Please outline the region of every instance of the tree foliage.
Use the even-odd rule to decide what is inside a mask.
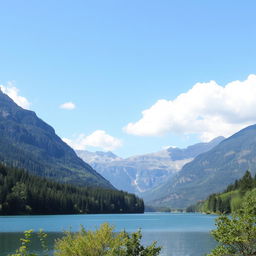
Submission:
[[[95,231],[87,231],[82,227],[79,233],[74,234],[70,232],[66,233],[66,236],[58,240],[56,243],[55,250],[56,248],[55,256],[155,256],[160,254],[161,247],[157,247],[155,242],[148,246],[141,245],[141,241],[142,235],[140,230],[137,232],[130,234],[124,231],[119,233],[115,233],[112,227],[106,223],[101,225],[99,229]]]
[[[120,191],[95,187],[82,187],[71,185],[58,183],[47,179],[31,175],[25,171],[0,165],[0,214],[4,215],[5,214],[11,215],[12,214],[66,214],[89,213],[140,213],[144,212],[144,205],[143,200],[135,196],[136,195]]]
[[[77,233],[66,232],[63,238],[56,240],[55,245],[54,256],[158,256],[161,250],[161,247],[157,247],[155,242],[148,246],[144,246],[141,242],[142,235],[140,230],[130,234],[124,231],[118,233],[114,232],[114,228],[106,223],[103,223],[98,230],[92,231],[86,231],[82,225],[81,230]],[[20,238],[21,246],[15,251],[17,252],[8,256],[39,256],[39,255],[30,251],[31,238],[33,230],[24,231],[24,238]],[[49,256],[48,249],[45,240],[47,235],[41,231],[38,234],[42,249],[40,255]]]
[[[247,170],[244,175],[240,180],[236,180],[235,182],[227,187],[224,192],[215,194],[211,194],[205,201],[200,202],[195,205],[188,207],[187,211],[193,212],[196,211],[212,213],[224,213],[228,214],[239,209],[242,203],[247,192],[253,190],[256,186],[256,177],[254,178],[252,177],[250,172]]]
[[[217,229],[212,232],[212,234],[216,240],[221,244],[213,250],[208,256],[255,256],[256,254],[256,192],[255,190],[247,194],[240,210],[235,213],[233,213],[231,217],[227,216],[220,216],[216,221]]]

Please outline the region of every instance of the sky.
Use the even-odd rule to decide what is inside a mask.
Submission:
[[[220,135],[228,137],[239,130],[256,122],[256,35],[255,31],[256,17],[256,1],[217,0],[213,1],[197,0],[167,0],[129,0],[57,1],[14,0],[0,1],[0,83],[2,90],[15,100],[22,107],[35,111],[39,117],[51,125],[62,139],[76,149],[112,151],[122,157],[158,151],[168,146],[184,147],[202,141],[208,141]]]

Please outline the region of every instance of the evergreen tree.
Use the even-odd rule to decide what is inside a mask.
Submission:
[[[143,200],[132,194],[120,191],[95,187],[80,187],[72,185],[59,183],[29,174],[25,171],[13,168],[9,168],[0,164],[0,214],[55,214],[90,213],[140,213],[144,212],[144,205]]]
[[[250,172],[247,170],[245,174],[240,181],[240,185],[239,187],[241,192],[244,193],[248,190],[251,190],[252,189],[254,185],[254,181],[252,177]]]

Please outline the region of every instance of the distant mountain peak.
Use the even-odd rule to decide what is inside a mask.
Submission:
[[[99,151],[95,152],[83,151],[76,151],[78,155],[84,160],[89,163],[116,187],[119,189],[137,193],[141,196],[143,196],[142,192],[148,191],[163,183],[167,180],[172,177],[187,163],[193,160],[193,158],[211,148],[219,142],[217,141],[209,143],[204,143],[203,145],[195,147],[191,146],[190,150],[176,148],[170,153],[166,148],[160,151],[142,155],[136,155],[123,159],[110,152],[103,152]]]
[[[76,150],[77,155],[85,161],[89,163],[90,164],[95,162],[100,163],[105,163],[110,162],[115,160],[119,160],[122,159],[110,151],[99,151],[93,152],[85,150]]]
[[[112,152],[110,151],[96,151],[95,153],[99,155],[106,156],[112,158],[120,158]]]
[[[202,153],[207,151],[217,145],[226,138],[223,137],[221,136],[215,138],[209,142],[203,142],[197,143],[193,145],[189,146],[185,148],[179,149],[181,148],[175,148],[171,147],[166,150],[169,152],[170,156],[173,160],[180,160],[185,158],[185,157],[189,158],[193,158]]]

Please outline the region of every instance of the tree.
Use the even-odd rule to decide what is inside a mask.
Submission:
[[[240,210],[235,213],[233,213],[231,217],[223,215],[219,217],[216,221],[217,229],[212,232],[212,234],[216,240],[221,244],[213,250],[208,256],[256,256],[256,190],[252,190],[245,198],[245,200]]]
[[[210,195],[208,199],[208,203],[207,207],[209,211],[214,212],[216,211],[216,202],[217,204],[216,194],[211,194],[213,195]]]
[[[124,231],[119,233],[115,233],[112,227],[106,223],[101,225],[99,229],[95,231],[87,231],[82,227],[79,233],[73,234],[75,233],[67,232],[65,236],[57,241],[55,247],[56,251],[54,256],[156,256],[160,254],[161,247],[157,247],[155,242],[150,245],[146,247],[141,244],[141,240],[142,236],[140,231],[130,234]]]
[[[23,214],[68,214],[91,213],[140,213],[144,212],[144,204],[143,200],[132,194],[126,192],[93,187],[81,187],[73,185],[60,183],[40,177],[35,176],[28,173],[23,170],[7,167],[0,163],[0,214],[4,215]]]
[[[250,171],[249,173],[248,169],[240,181],[240,189],[242,193],[244,193],[248,190],[252,189],[254,185],[254,181],[252,177]]]

